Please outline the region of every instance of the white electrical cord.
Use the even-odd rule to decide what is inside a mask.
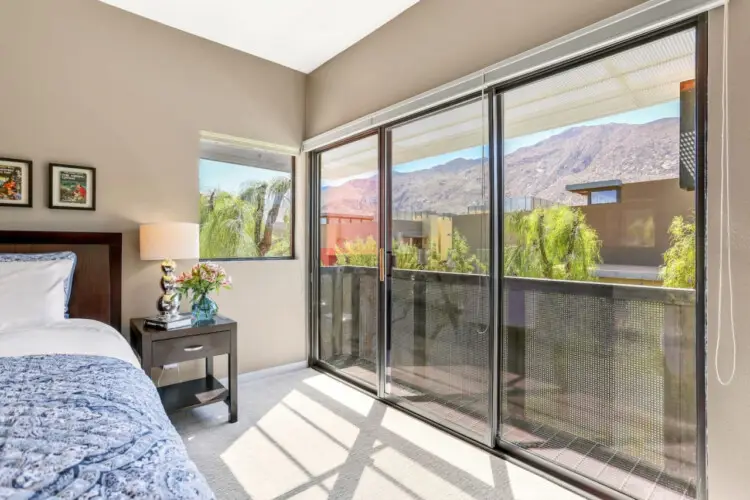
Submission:
[[[722,79],[722,89],[721,164],[720,226],[720,236],[719,247],[720,251],[718,289],[718,312],[717,341],[715,355],[715,368],[717,379],[721,385],[728,386],[734,379],[736,372],[736,362],[737,352],[733,300],[733,289],[731,255],[731,215],[730,192],[730,155],[729,142],[728,71],[729,59],[728,55],[729,45],[729,6],[730,0],[726,0],[724,11],[723,36]],[[730,374],[727,380],[722,379],[719,367],[719,353],[721,344],[722,324],[722,315],[724,244],[724,238],[725,232],[727,241],[726,250],[727,258],[729,301],[730,327],[732,346],[732,361]],[[724,224],[725,208],[726,206],[726,225]]]

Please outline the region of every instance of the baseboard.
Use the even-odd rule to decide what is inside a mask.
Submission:
[[[308,367],[308,363],[305,359],[305,361],[296,362],[292,363],[268,368],[239,374],[237,378],[239,383],[247,382],[298,371]],[[220,381],[226,385],[227,380],[224,378]]]

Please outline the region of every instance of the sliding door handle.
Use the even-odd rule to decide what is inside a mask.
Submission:
[[[381,282],[385,282],[385,252],[384,248],[379,248],[378,258],[379,278]]]

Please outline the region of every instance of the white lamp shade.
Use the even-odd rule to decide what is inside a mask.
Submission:
[[[199,259],[199,224],[193,223],[178,223],[170,222],[166,223],[145,224],[140,226],[140,254],[141,260],[160,260],[171,259],[175,260],[186,259]]]

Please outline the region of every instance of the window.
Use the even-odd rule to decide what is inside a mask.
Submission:
[[[589,196],[589,205],[608,204],[615,203],[619,203],[619,190],[615,189],[610,190],[592,191]]]
[[[273,259],[293,257],[294,187],[294,157],[278,153],[238,147],[231,145],[204,142],[201,146],[201,156],[199,164],[200,254],[201,259]]]
[[[623,181],[619,179],[612,179],[608,180],[593,180],[595,181],[576,184],[570,184],[565,186],[565,191],[586,197],[585,204],[592,205],[598,205],[619,203],[621,200],[621,193]],[[582,165],[576,175],[587,176],[592,176],[601,175],[601,172],[594,173]],[[569,199],[571,205],[580,205],[579,198]],[[596,120],[592,120],[592,125],[587,125],[585,121],[583,127],[597,128]],[[574,134],[579,131],[574,127],[561,128],[561,130],[572,130]],[[603,134],[607,134],[609,129],[600,127],[604,131]],[[613,169],[605,164],[605,168],[611,171]],[[619,119],[616,115],[613,119]],[[604,141],[608,140],[605,135]],[[606,141],[603,146],[607,146]],[[577,161],[573,158],[573,162]]]

